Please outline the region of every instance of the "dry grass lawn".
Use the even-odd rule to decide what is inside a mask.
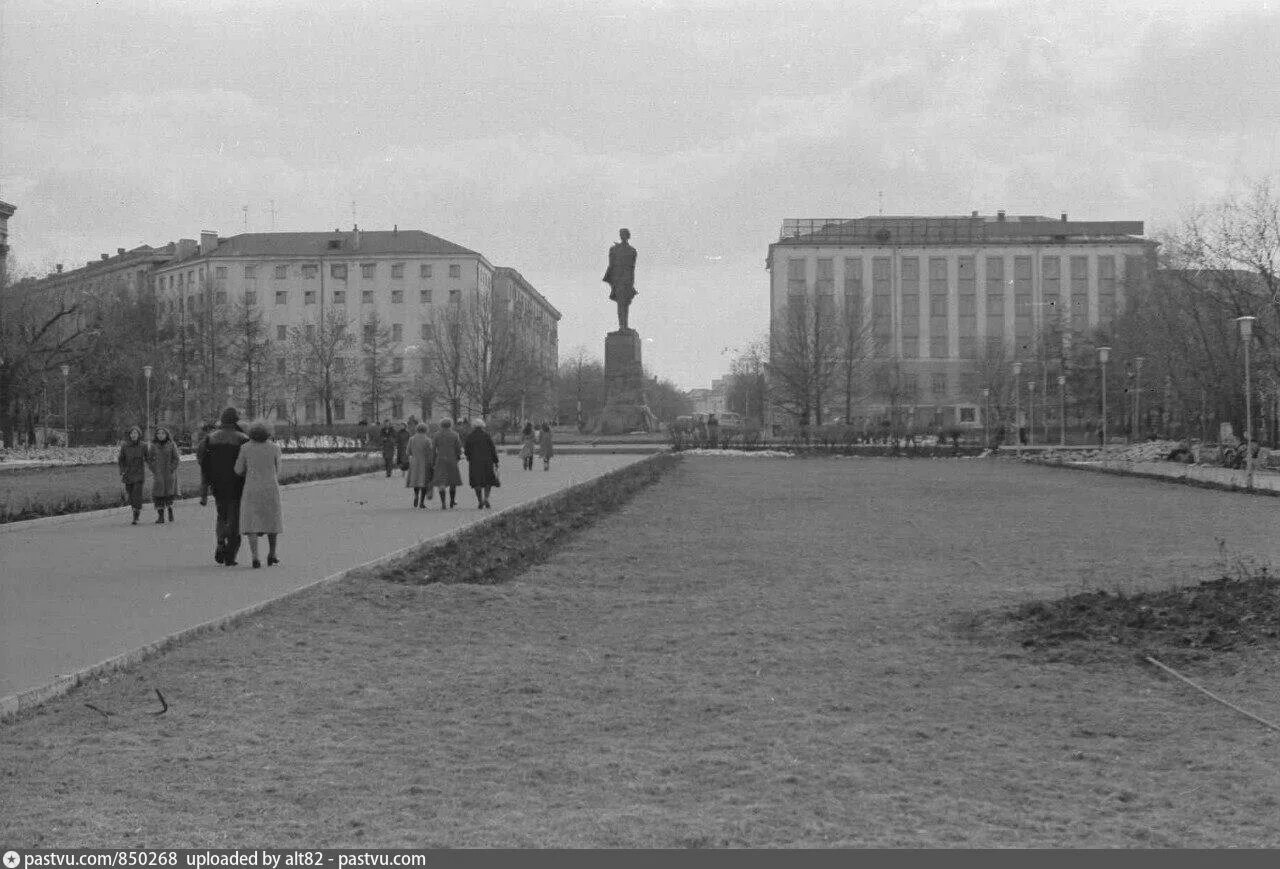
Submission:
[[[1046,663],[1014,644],[975,639],[956,628],[970,613],[1093,588],[1165,587],[1217,576],[1218,535],[1236,552],[1274,557],[1272,500],[987,461],[690,459],[515,581],[495,586],[351,582],[281,604],[233,632],[203,638],[105,683],[88,686],[0,730],[4,840],[14,846],[133,845],[162,846],[827,846],[1280,846],[1279,736],[1129,662]],[[1188,673],[1267,717],[1280,717],[1280,667],[1274,652],[1224,653]],[[153,717],[158,686],[172,707]]]

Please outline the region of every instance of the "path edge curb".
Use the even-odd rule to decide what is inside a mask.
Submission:
[[[22,714],[68,693],[90,680],[126,669],[207,634],[231,628],[273,606],[309,591],[340,582],[355,573],[385,565],[411,553],[440,547],[497,521],[502,517],[542,507],[612,480],[616,476],[629,473],[675,454],[663,451],[527,502],[498,510],[468,525],[414,543],[222,616],[178,631],[153,642],[68,674],[60,675],[45,685],[37,686],[0,698],[0,724],[8,724]]]
[[[1194,478],[1185,475],[1162,474],[1121,467],[1090,466],[1030,460],[1023,463],[1033,466],[1055,468],[1063,470],[1103,474],[1121,477],[1131,477],[1234,493],[1267,497],[1280,497],[1280,490],[1257,487],[1250,488],[1233,482],[1228,483]]]

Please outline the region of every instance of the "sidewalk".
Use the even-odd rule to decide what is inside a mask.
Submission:
[[[1246,490],[1246,471],[1203,465],[1190,465],[1171,462],[1077,461],[1042,461],[1032,460],[1031,463],[1050,466],[1168,480],[1202,485],[1229,490]],[[1261,493],[1280,495],[1280,474],[1272,470],[1254,469],[1253,489]]]
[[[176,524],[154,525],[154,511],[144,510],[142,525],[132,527],[128,508],[0,525],[0,701],[163,639],[179,632],[269,600],[400,549],[437,537],[507,508],[539,498],[642,459],[638,454],[556,457],[549,472],[520,470],[518,462],[506,460],[500,468],[503,485],[492,493],[493,510],[477,511],[471,490],[460,488],[457,509],[440,511],[438,497],[431,508],[417,511],[399,473],[388,479],[381,473],[283,487],[282,498],[285,532],[280,539],[280,566],[252,570],[247,542],[241,547],[236,568],[214,563],[214,507],[188,498],[175,504]]]

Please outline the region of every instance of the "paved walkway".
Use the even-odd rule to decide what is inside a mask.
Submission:
[[[1203,465],[1191,465],[1169,462],[1084,461],[1080,462],[1059,462],[1063,467],[1120,471],[1137,476],[1194,481],[1230,488],[1246,489],[1246,471]],[[1270,469],[1254,469],[1253,488],[1261,491],[1280,492],[1280,474]]]
[[[132,527],[128,508],[0,526],[0,698],[45,685],[63,676],[164,639],[168,636],[281,595],[402,548],[436,537],[515,505],[532,500],[643,459],[640,455],[558,456],[550,471],[522,471],[515,460],[501,463],[502,487],[493,491],[491,511],[478,511],[470,489],[461,489],[457,509],[440,511],[438,498],[432,508],[417,511],[399,473],[388,479],[381,473],[285,487],[281,492],[286,531],[280,540],[281,566],[251,569],[247,543],[242,546],[238,566],[229,568],[214,563],[214,504],[201,508],[195,499],[176,503],[176,524],[154,525],[154,511],[144,508],[143,525]]]

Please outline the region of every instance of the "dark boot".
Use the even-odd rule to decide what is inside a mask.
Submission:
[[[174,513],[173,508],[171,505],[167,507],[168,520],[171,524],[174,520]]]
[[[165,517],[163,508],[157,508],[157,515],[156,524],[165,524]]]
[[[141,509],[139,508],[133,508],[132,513],[133,517],[132,520],[132,524],[135,525],[139,524]]]
[[[440,501],[442,510],[447,508],[446,497],[446,493],[443,487],[440,491]]]

